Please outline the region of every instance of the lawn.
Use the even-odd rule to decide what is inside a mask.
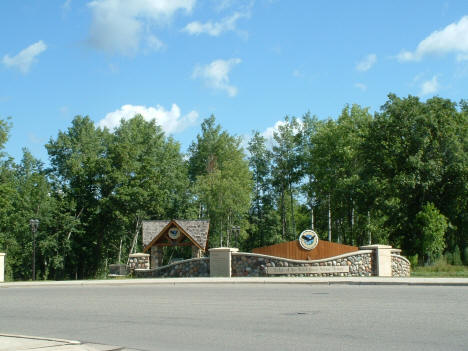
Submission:
[[[438,264],[427,266],[416,266],[412,267],[411,272],[411,277],[449,277],[464,278],[468,278],[468,266],[460,265]]]

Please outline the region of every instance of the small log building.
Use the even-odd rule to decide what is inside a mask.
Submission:
[[[151,268],[156,268],[162,266],[162,247],[167,246],[174,246],[183,247],[192,246],[192,258],[197,258],[201,257],[207,248],[209,229],[209,221],[205,220],[174,220],[153,220],[143,221],[143,225],[142,229],[143,235],[143,252],[150,252],[151,260]]]

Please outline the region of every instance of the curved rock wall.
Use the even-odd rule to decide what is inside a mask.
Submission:
[[[175,277],[210,277],[209,258],[204,257],[202,258],[190,259],[171,264],[161,267],[155,269],[145,270],[135,269],[134,274],[137,277],[143,278],[144,277],[160,277],[164,278]]]
[[[377,275],[376,268],[375,252],[371,250],[362,250],[355,252],[320,260],[305,261],[293,260],[259,254],[236,252],[231,253],[231,268],[233,277],[255,277],[278,276],[315,277],[365,277]],[[189,259],[154,269],[134,269],[134,276],[139,277],[210,277],[210,257],[201,258]],[[410,277],[410,262],[404,257],[395,252],[391,254],[392,277]],[[310,270],[315,271],[310,274]]]
[[[410,264],[409,260],[402,256],[396,254],[392,254],[391,256],[392,262],[392,276],[395,277],[409,277],[410,275]]]
[[[301,273],[275,274],[274,276],[321,277],[335,276],[342,277],[348,276],[363,277],[375,275],[372,269],[373,252],[370,250],[363,250],[353,253],[345,254],[327,259],[308,261],[304,261],[292,260],[259,254],[243,253],[232,253],[232,277],[258,277],[273,276],[267,273],[267,267],[325,267],[348,266],[350,272],[320,273]]]

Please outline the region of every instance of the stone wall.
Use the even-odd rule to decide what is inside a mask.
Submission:
[[[333,276],[344,277],[348,276],[361,277],[371,276],[375,274],[372,267],[373,255],[373,250],[361,250],[357,252],[340,255],[327,259],[308,261],[291,260],[277,257],[258,254],[244,253],[232,253],[232,277],[259,277],[272,276],[274,275],[267,274],[267,267],[330,267],[349,266],[349,272],[317,273],[285,274],[275,274],[274,276],[320,277],[326,277]]]
[[[211,275],[229,277],[277,277],[281,276],[304,277],[364,277],[377,276],[410,277],[410,264],[408,260],[399,254],[401,250],[393,249],[389,246],[382,245],[364,246],[358,251],[344,254],[337,256],[319,260],[295,260],[259,254],[239,252],[235,249],[229,248],[210,249],[210,256],[214,255],[211,263],[217,268],[221,261],[227,264],[228,269],[217,273],[210,266],[210,257],[190,259],[170,264],[166,266],[149,269],[149,264],[135,268],[133,274],[137,277],[207,277]],[[222,260],[213,253],[222,252],[229,256],[229,260]]]
[[[208,257],[204,257],[202,258],[198,258],[181,261],[174,263],[161,267],[153,269],[135,269],[134,276],[142,278],[155,277],[167,278],[172,277],[210,277],[210,261]]]
[[[391,257],[392,263],[392,276],[395,277],[409,277],[410,275],[410,264],[409,260],[404,257],[397,254],[392,253]]]
[[[150,267],[150,255],[148,254],[140,253],[136,253],[134,254],[130,254],[129,257],[128,267],[128,271],[131,272],[136,269],[149,269]]]

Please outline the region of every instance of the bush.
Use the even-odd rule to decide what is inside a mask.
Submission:
[[[429,261],[432,262],[438,258],[442,253],[445,247],[445,235],[448,225],[447,218],[442,214],[440,212],[434,204],[429,202],[423,208],[416,216],[416,222],[418,226],[421,255],[421,259],[425,262]]]
[[[446,252],[444,255],[444,257],[447,263],[449,264],[453,264],[453,254],[450,252]]]
[[[458,245],[456,245],[454,251],[452,255],[452,264],[455,265],[463,265],[463,263],[461,257],[461,253],[459,248]]]
[[[414,267],[418,265],[418,254],[414,254],[416,255],[410,256],[408,258],[410,262],[412,268],[413,267]]]
[[[465,247],[464,252],[464,262],[467,266],[468,264],[468,247]]]

